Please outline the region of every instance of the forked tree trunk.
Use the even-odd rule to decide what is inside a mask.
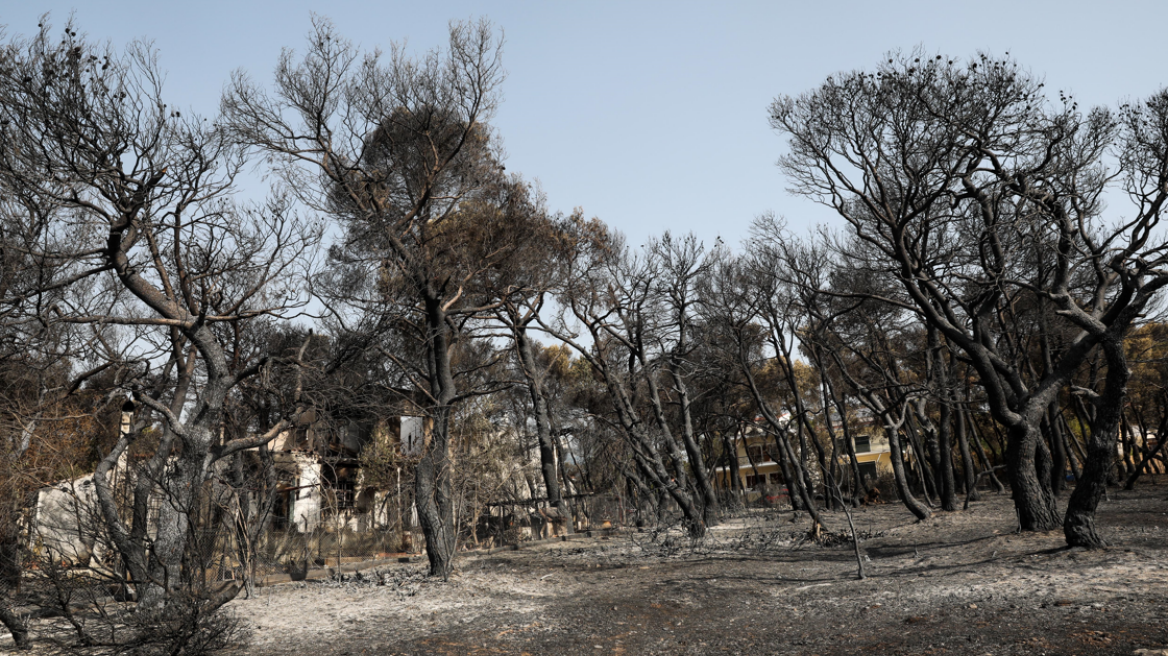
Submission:
[[[788,487],[788,493],[794,511],[806,510],[810,515],[814,524],[812,531],[823,524],[802,462],[787,438],[787,426],[779,421],[765,395],[759,387],[748,356],[739,339],[737,358],[740,369],[744,376],[756,405],[770,428],[779,450],[780,465]]]
[[[680,365],[675,361],[675,356],[671,356],[670,374],[678,401],[682,423],[682,439],[690,469],[701,500],[706,524],[710,525],[716,521],[718,498],[705,464],[705,458],[695,435],[692,417],[691,403],[687,387],[680,371]]]
[[[1020,527],[1022,531],[1047,531],[1058,527],[1060,523],[1054,496],[1049,487],[1049,477],[1039,477],[1038,464],[1038,453],[1043,448],[1040,429],[1037,422],[1023,421],[1009,429],[1006,454],[1007,471]]]

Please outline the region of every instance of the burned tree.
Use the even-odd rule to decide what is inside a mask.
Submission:
[[[763,381],[763,372],[769,365],[789,387],[793,379],[791,356],[793,345],[788,329],[793,318],[788,312],[794,309],[776,286],[778,280],[763,268],[752,267],[746,257],[736,258],[721,252],[716,265],[703,285],[702,310],[704,320],[725,333],[726,339],[719,342],[727,364],[740,374],[748,395],[775,442],[779,465],[789,490],[793,508],[807,511],[812,519],[814,532],[823,523],[816,505],[814,487],[804,454],[809,455],[810,447],[806,442],[805,424],[800,420],[798,431],[805,441],[803,445],[792,444],[790,438],[790,414],[783,411],[784,401],[775,398],[775,388]],[[798,390],[787,389],[789,396],[799,394]]]
[[[772,127],[789,137],[790,152],[780,160],[794,191],[833,208],[862,247],[838,254],[857,269],[887,272],[897,279],[905,298],[874,297],[919,315],[976,371],[990,411],[1008,432],[1007,465],[1022,528],[1046,531],[1059,525],[1051,482],[1052,458],[1040,428],[1050,406],[1093,350],[1102,349],[1109,363],[1103,390],[1089,396],[1101,412],[1092,429],[1089,462],[1072,498],[1064,527],[1070,545],[1099,546],[1092,518],[1110,466],[1126,376],[1122,350],[1123,335],[1168,279],[1158,225],[1168,193],[1168,96],[1164,92],[1115,112],[1101,107],[1082,113],[1072,98],[1048,99],[1043,83],[1009,60],[980,55],[964,63],[919,52],[893,56],[875,70],[840,73],[801,97],[779,97],[771,107]],[[1050,302],[1062,326],[1072,327],[1073,337],[1051,355],[1049,367],[1029,371],[1016,341],[1009,338],[1011,310],[1029,296]],[[1130,216],[1116,222],[1106,219],[1102,196],[1114,187],[1134,202]],[[1110,149],[1119,157],[1111,169],[1104,156]]]
[[[499,149],[487,122],[498,102],[501,79],[500,40],[488,23],[452,23],[448,48],[416,59],[396,45],[386,59],[379,53],[362,54],[323,21],[317,21],[302,62],[285,51],[277,68],[275,95],[270,95],[239,73],[223,101],[231,133],[268,155],[303,202],[335,218],[345,236],[331,251],[331,272],[319,282],[338,330],[391,359],[410,382],[433,426],[416,471],[416,498],[433,576],[448,577],[452,570],[455,541],[451,416],[458,402],[488,390],[460,388],[458,349],[474,336],[484,316],[499,304],[486,290],[494,267],[510,258],[531,212],[527,186],[504,175]]]
[[[74,362],[112,370],[114,384],[135,400],[136,419],[98,463],[94,478],[105,526],[143,605],[161,605],[191,577],[183,565],[191,534],[190,516],[215,461],[273,438],[278,430],[224,442],[221,431],[225,401],[238,383],[262,370],[266,360],[234,361],[226,357],[224,333],[261,316],[277,315],[305,300],[298,288],[306,248],[319,239],[319,231],[293,214],[278,197],[262,207],[239,207],[230,201],[235,175],[244,162],[231,137],[208,121],[165,105],[156,53],[140,43],[119,54],[88,43],[70,24],[58,42],[45,24],[37,35],[5,43],[0,72],[0,190],[7,210],[22,212],[28,224],[41,226],[39,238],[22,246],[24,256],[57,264],[52,275],[27,285],[39,295],[8,288],[6,301],[45,299],[30,317],[43,325],[73,325],[79,332],[71,351]],[[119,459],[147,426],[157,426],[161,438],[138,470],[134,501],[127,510],[117,504],[108,478]],[[156,523],[147,516],[148,499],[164,499]],[[235,590],[226,590],[216,603],[223,603]]]
[[[679,404],[682,414],[669,413],[670,391],[676,391],[678,379],[669,373],[671,353],[680,353],[676,326],[659,293],[660,280],[669,277],[662,269],[663,261],[649,253],[643,258],[626,249],[621,238],[612,235],[598,222],[580,223],[576,249],[563,263],[565,270],[557,297],[562,312],[553,320],[540,319],[541,327],[579,353],[607,393],[591,414],[620,435],[632,456],[634,470],[625,474],[668,496],[679,507],[690,537],[703,537],[708,524],[706,492],[693,475],[684,442],[687,431],[692,437],[693,425],[687,406]]]
[[[548,503],[556,519],[571,524],[571,511],[563,493],[557,466],[560,460],[559,426],[554,422],[548,368],[539,356],[543,350],[532,334],[539,330],[538,320],[553,290],[563,284],[557,274],[563,270],[558,265],[574,246],[571,226],[580,220],[578,214],[566,219],[547,216],[540,206],[531,208],[540,214],[527,224],[533,229],[524,237],[509,262],[497,269],[491,289],[498,300],[495,316],[506,328],[512,340],[519,376],[527,392],[540,460],[540,468]]]

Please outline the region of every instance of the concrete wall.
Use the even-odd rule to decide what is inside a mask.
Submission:
[[[321,465],[314,457],[303,453],[293,453],[292,457],[298,473],[297,487],[291,500],[292,504],[292,521],[300,532],[306,533],[314,531],[320,525],[322,501],[320,482],[322,477]]]
[[[41,555],[58,562],[64,561],[71,565],[87,566],[95,552],[98,533],[98,507],[92,474],[44,488],[38,492],[34,519],[30,528],[30,546]]]
[[[102,557],[105,548],[102,538],[105,532],[92,473],[75,479],[59,482],[38,491],[33,515],[29,524],[29,547],[42,555],[75,566],[87,566],[94,557]],[[124,453],[109,475],[109,482],[116,495],[128,484],[127,461]]]

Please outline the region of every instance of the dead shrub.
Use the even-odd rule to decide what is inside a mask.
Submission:
[[[180,592],[173,595],[163,607],[149,609],[114,603],[96,611],[92,609],[66,611],[73,628],[84,626],[84,631],[72,631],[55,636],[50,654],[89,656],[207,656],[228,648],[238,648],[246,645],[250,633],[235,614],[227,610],[208,593]]]
[[[234,614],[218,605],[208,594],[182,593],[175,596],[162,608],[149,610],[139,609],[128,615],[125,632],[128,639],[110,653],[132,656],[204,656],[229,647],[243,645],[249,636],[249,632]]]
[[[244,624],[223,605],[237,590],[226,588],[217,589],[194,582],[171,593],[162,606],[148,608],[136,603],[134,586],[112,572],[104,572],[89,568],[67,568],[46,559],[36,562],[35,575],[26,580],[29,605],[34,617],[44,620],[36,630],[36,641],[45,645],[44,653],[52,655],[105,656],[207,656],[223,649],[245,645],[249,636]]]

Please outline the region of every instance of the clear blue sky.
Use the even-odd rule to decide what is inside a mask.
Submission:
[[[789,194],[775,165],[783,141],[768,128],[766,107],[777,94],[800,94],[839,70],[872,67],[886,51],[923,45],[926,49],[964,58],[980,50],[1011,55],[1047,81],[1048,90],[1072,89],[1083,106],[1146,96],[1168,83],[1168,41],[1163,35],[1168,4],[1160,2],[986,1],[959,3],[893,1],[877,2],[668,2],[308,2],[187,1],[7,2],[0,15],[8,35],[34,32],[40,13],[50,11],[57,27],[75,10],[77,27],[93,38],[120,45],[134,38],[154,39],[168,77],[167,102],[212,116],[224,83],[233,69],[246,68],[258,81],[267,82],[282,47],[301,48],[312,11],[331,18],[342,33],[367,49],[403,40],[419,51],[444,44],[448,20],[486,16],[506,32],[504,101],[494,122],[506,143],[508,169],[540,181],[553,208],[568,211],[577,206],[628,234],[633,245],[667,229],[694,232],[708,242],[720,235],[729,243],[740,241],[753,217],[770,209],[797,226],[831,219],[827,212]]]

